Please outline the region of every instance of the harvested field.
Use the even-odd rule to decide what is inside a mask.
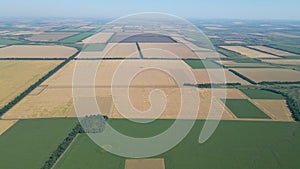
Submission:
[[[61,46],[54,46],[34,45],[12,45],[14,46],[3,47],[5,48],[0,48],[0,58],[67,58],[71,56],[77,52],[77,49],[69,47]]]
[[[83,44],[96,43],[107,43],[108,41],[114,34],[113,32],[100,32],[96,34],[83,40],[82,42]]]
[[[276,49],[264,46],[249,46],[249,47],[263,51],[276,55],[281,56],[299,56],[299,55],[292,53],[281,50]]]
[[[44,32],[46,33],[37,34],[27,38],[26,39],[30,41],[34,41],[47,42],[55,42],[60,40],[74,35],[80,33],[78,32]]]
[[[251,58],[280,58],[274,55],[264,53],[251,49],[241,46],[219,46],[222,48],[236,52]]]
[[[244,85],[250,84],[248,82],[235,75],[227,69],[195,69],[193,70],[192,70],[196,78],[198,84],[216,84],[235,83],[240,83]]]
[[[164,159],[127,159],[125,162],[125,169],[165,169]]]
[[[201,51],[197,51],[195,52],[197,56],[201,59],[214,59],[223,58],[227,58],[226,56],[217,52],[208,52],[210,51],[206,52],[205,51],[199,52]]]
[[[192,58],[199,58],[193,51],[184,45],[180,43],[139,43],[144,58],[187,58],[185,59]]]
[[[257,107],[263,111],[274,120],[277,121],[293,121],[292,114],[289,109],[287,105],[285,100],[251,100],[251,102],[257,106]]]
[[[300,81],[300,72],[298,71],[291,70],[287,69],[267,68],[259,68],[251,69],[245,68],[242,68],[238,69],[232,69],[234,70],[245,76],[249,78],[257,83],[265,81],[268,82],[293,82]]]
[[[229,60],[217,60],[214,62],[216,62],[226,67],[232,68],[237,67],[253,68],[262,67],[270,67],[272,66],[264,63],[241,63]]]
[[[36,82],[47,73],[58,65],[62,61],[0,61],[0,94],[1,92],[0,99],[0,107],[4,106]]]
[[[267,60],[265,59],[261,61],[274,64],[283,65],[293,65],[297,66],[300,65],[300,59],[269,59]]]
[[[0,120],[0,136],[11,127],[19,120]]]
[[[104,50],[104,54],[103,52],[105,58],[140,58],[140,56],[137,47],[135,43],[119,43],[115,44],[112,43],[108,44]]]

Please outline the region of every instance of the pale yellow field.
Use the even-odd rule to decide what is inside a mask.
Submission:
[[[82,42],[83,44],[96,43],[107,43],[108,41],[114,34],[113,32],[100,32],[96,34],[83,40]]]
[[[292,114],[289,109],[287,105],[285,100],[251,100],[252,104],[253,103],[264,112],[268,115],[274,120],[279,121],[293,121],[293,119],[291,115]]]
[[[245,85],[250,83],[242,79],[235,75],[231,72],[226,69],[195,69],[193,70],[192,70],[196,78],[198,84],[216,84],[235,83],[240,83]]]
[[[61,46],[55,46],[35,45],[12,45],[14,46],[3,47],[5,48],[0,48],[0,58],[67,58],[71,56],[77,52],[77,49],[69,47]]]
[[[165,169],[164,159],[127,159],[125,162],[125,169]]]
[[[245,47],[239,46],[219,46],[225,49],[233,51],[241,54],[251,58],[279,58],[279,57],[269,54],[264,53],[250,49]]]
[[[274,64],[285,65],[300,65],[300,59],[265,59],[261,61]]]
[[[240,63],[228,60],[218,60],[214,61],[225,66],[243,66],[247,67],[248,66],[250,67],[255,66],[260,67],[267,66],[267,64],[261,63]]]
[[[16,123],[18,120],[0,120],[0,135],[1,135]]]
[[[103,54],[105,58],[140,58],[140,56],[137,47],[135,43],[120,43],[116,44],[112,43],[109,43],[104,50]]]
[[[281,56],[299,56],[296,54],[292,53],[276,49],[264,46],[249,46],[252,48],[267,52],[273,54]]]
[[[245,42],[233,40],[228,40],[226,41],[225,42],[225,43],[230,44],[244,44]]]
[[[226,56],[216,52],[195,52],[197,56],[201,59],[205,59],[220,58],[226,58]]]
[[[0,107],[4,106],[20,94],[37,81],[61,62],[62,61],[0,61],[0,94],[1,92],[0,99]]]
[[[251,69],[245,68],[242,68],[238,69],[232,69],[238,72],[256,82],[268,81],[269,82],[291,82],[300,81],[300,72],[298,71],[286,69],[270,68],[259,68]]]
[[[180,43],[139,43],[140,46],[144,57],[147,58],[199,58],[191,49],[184,45]]]

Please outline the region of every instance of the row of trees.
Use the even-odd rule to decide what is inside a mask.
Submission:
[[[74,54],[74,55],[67,59],[52,70],[49,72],[35,83],[28,88],[23,92],[15,98],[2,108],[0,110],[0,117],[13,107],[15,105],[19,102],[26,96],[31,92],[37,87],[40,85],[46,80],[60,69],[74,58],[79,52],[78,50],[78,52]]]
[[[108,118],[107,116],[97,115],[90,115],[92,116],[87,116],[79,119],[80,123],[77,124],[59,146],[53,152],[50,156],[48,160],[43,164],[45,165],[41,168],[43,169],[51,169],[57,161],[70,145],[77,135],[81,133],[100,133],[104,131]]]
[[[233,73],[239,77],[247,81],[252,84],[258,84],[256,82],[243,75],[236,71],[232,69],[229,69],[229,71]]]

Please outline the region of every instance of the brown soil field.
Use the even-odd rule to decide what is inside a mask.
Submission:
[[[266,59],[265,61],[265,59],[261,61],[274,64],[285,65],[300,65],[300,59]]]
[[[108,41],[114,34],[113,32],[100,32],[96,34],[83,40],[82,42],[83,44],[96,43],[107,43]]]
[[[270,82],[291,82],[300,81],[300,72],[298,71],[286,69],[272,68],[259,68],[251,69],[245,68],[241,68],[239,69],[233,69],[236,71],[245,76],[258,83],[259,82],[267,81]]]
[[[80,33],[78,32],[44,32],[46,33],[37,34],[27,38],[26,39],[30,41],[34,41],[49,42],[55,42],[60,40],[74,35]]]
[[[34,45],[12,45],[14,46],[3,47],[5,48],[0,48],[0,58],[67,58],[71,56],[77,52],[77,49],[69,47],[61,46],[54,46]]]
[[[287,105],[285,100],[251,100],[252,104],[253,103],[259,108],[272,118],[273,120],[280,121],[293,121],[293,118],[291,117],[291,113]]]
[[[18,120],[0,120],[0,135],[1,135],[16,123]]]
[[[0,94],[1,92],[0,99],[0,107],[2,107],[8,103],[20,94],[37,81],[61,62],[62,61],[6,61],[2,60],[4,61],[0,61]]]
[[[235,75],[227,69],[194,69],[192,70],[196,78],[198,84],[216,84],[235,83],[240,83],[244,85],[250,84],[248,82]]]
[[[249,47],[263,51],[273,54],[281,56],[299,56],[296,54],[292,53],[276,49],[264,46],[249,46]]]
[[[164,159],[127,159],[125,162],[125,169],[165,169]]]
[[[241,54],[251,58],[279,58],[279,57],[269,54],[264,53],[254,50],[244,47],[240,46],[219,46],[225,49],[233,51]]]
[[[140,46],[144,57],[147,58],[199,58],[191,49],[184,45],[180,43],[139,43]]]

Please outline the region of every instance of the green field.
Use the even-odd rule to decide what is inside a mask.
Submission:
[[[300,153],[299,141],[300,137],[300,127],[298,123],[294,122],[261,122],[239,121],[221,121],[219,126],[212,137],[205,144],[198,144],[199,135],[205,121],[197,121],[189,134],[184,140],[171,150],[154,158],[165,158],[166,169],[195,169],[199,168],[212,169],[222,169],[226,168],[235,169],[265,169],[269,168],[276,169],[295,169],[299,167],[298,160]],[[103,168],[108,169],[124,169],[124,165],[126,159],[109,153],[100,148],[94,143],[84,134],[80,134],[71,147],[66,153],[55,168],[60,169],[88,168],[93,169]],[[136,126],[132,123],[126,120],[110,120],[110,123],[118,123],[118,126],[113,125],[117,129],[132,136],[138,133],[137,137],[141,136],[141,133],[147,133],[157,131],[157,123],[153,123],[144,127]],[[166,128],[173,122],[168,120],[159,120],[161,128]]]
[[[253,99],[258,99],[275,100],[285,100],[285,97],[279,94],[264,90],[256,89],[239,89],[250,98]]]
[[[188,59],[183,60],[193,69],[201,69],[212,68],[210,69],[217,68],[221,68],[221,66],[217,64],[212,61],[208,60],[200,60]]]
[[[18,44],[23,43],[17,40],[5,39],[1,38],[3,39],[0,38],[0,45],[9,45]]]
[[[98,43],[99,44],[87,44],[83,47],[82,51],[87,52],[99,52],[103,51],[106,46],[106,44],[102,44]]]
[[[236,117],[241,118],[260,118],[269,119],[270,117],[268,116],[262,111],[249,101],[245,99],[225,99],[227,100],[222,100],[224,101],[226,105]]]
[[[94,34],[94,32],[85,32],[83,33],[77,34],[67,38],[60,40],[60,42],[67,43],[76,43]]]
[[[0,160],[1,158],[0,167],[2,169],[18,169],[22,168],[33,169],[40,169],[50,156],[50,155],[56,148],[64,139],[76,124],[78,122],[77,119],[35,119],[33,120],[22,120],[17,123],[11,128],[2,135],[0,137]]]

